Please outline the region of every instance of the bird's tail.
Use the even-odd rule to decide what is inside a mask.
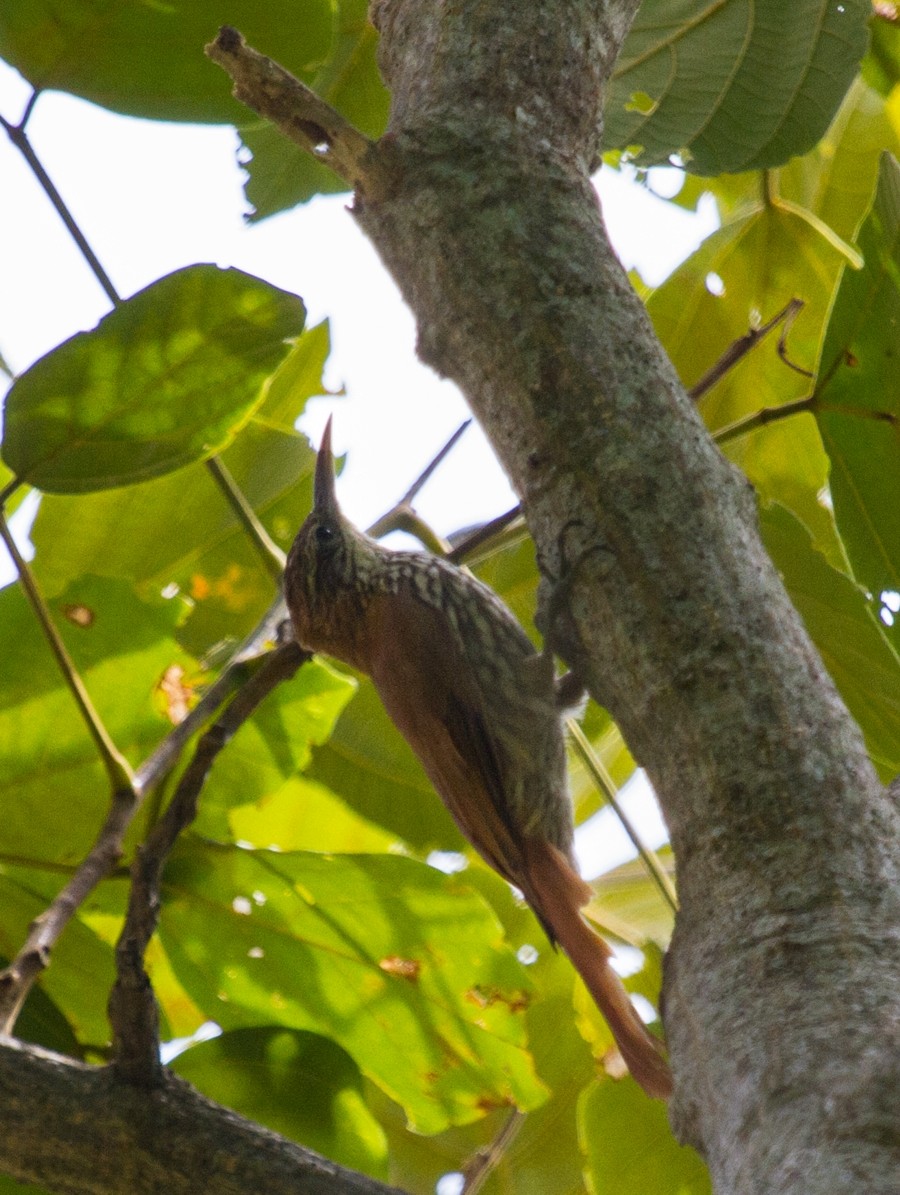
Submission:
[[[580,911],[592,896],[589,886],[579,877],[561,851],[545,840],[529,839],[526,846],[529,886],[531,890],[527,894],[535,903],[538,914],[575,966],[608,1024],[621,1054],[634,1078],[651,1097],[668,1099],[672,1091],[672,1077],[660,1043],[647,1029],[637,1013],[620,979],[609,964],[611,949],[588,925]]]

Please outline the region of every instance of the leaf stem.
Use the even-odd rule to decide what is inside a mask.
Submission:
[[[677,895],[671,880],[656,855],[643,841],[618,799],[616,788],[605,767],[578,723],[569,717],[566,723],[574,748],[600,791],[614,812],[635,847],[664,899],[674,912],[678,907]]]
[[[809,396],[774,407],[763,408],[756,412],[712,432],[712,438],[718,445],[740,437],[769,424],[804,412],[814,413],[817,405],[815,395]]]
[[[110,779],[114,791],[133,791],[133,775],[129,764],[116,747],[94,706],[83,682],[54,623],[29,567],[19,551],[4,516],[0,512],[0,534],[16,566],[22,586],[90,734],[94,741]]]
[[[280,585],[286,562],[286,555],[272,539],[245,496],[235,482],[231,474],[219,456],[212,456],[206,460],[206,466],[259,553],[265,567],[274,581]]]

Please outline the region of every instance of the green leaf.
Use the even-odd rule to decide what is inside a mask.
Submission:
[[[315,750],[306,775],[339,795],[360,816],[379,825],[421,853],[431,849],[460,850],[464,845],[464,840],[452,819],[437,796],[415,756],[386,713],[371,681],[360,674],[355,674],[359,690],[341,716],[329,741]]]
[[[381,79],[376,60],[377,34],[367,18],[367,0],[338,0],[338,26],[332,54],[308,82],[314,91],[366,135],[374,139],[383,134],[388,118],[389,95]],[[247,156],[241,161],[248,174],[244,192],[252,209],[252,219],[257,220],[307,201],[315,195],[349,190],[346,182],[266,122],[245,122],[238,128]]]
[[[242,844],[285,851],[306,850],[333,853],[384,853],[397,845],[397,837],[357,814],[345,801],[322,785],[300,776],[287,781],[276,791],[253,804],[240,805],[229,810],[228,819],[231,839]]]
[[[527,1052],[523,1016],[528,1000],[526,975],[502,940],[495,916],[461,881],[406,859],[387,856],[329,856],[267,853],[193,843],[181,845],[167,869],[160,931],[178,976],[197,1003],[225,1029],[270,1024],[325,1033],[350,1053],[364,1072],[403,1106],[417,1131],[432,1132],[477,1118],[489,1107],[503,1105],[536,1106],[545,1097]]]
[[[805,304],[789,333],[786,348],[793,363],[812,370],[828,306],[843,260],[840,254],[797,214],[772,205],[759,205],[753,212],[736,219],[714,233],[651,297],[647,305],[657,331],[686,385],[692,385],[740,335],[770,319],[795,296]],[[800,415],[766,426],[723,444],[723,450],[747,475],[764,499],[779,500],[801,518],[834,565],[842,565],[844,556],[831,511],[819,500],[827,479],[827,460],[812,416]],[[810,379],[789,369],[776,354],[778,332],[774,332],[709,391],[699,404],[705,423],[714,433],[766,407],[773,407],[808,394]]]
[[[35,861],[69,865],[79,863],[98,830],[109,803],[109,782],[95,747],[18,584],[0,591],[0,656],[5,661],[0,677],[0,786],[5,796],[4,815],[0,822],[0,852]],[[175,644],[174,630],[185,608],[177,601],[138,600],[125,583],[86,577],[75,583],[52,603],[52,614],[99,713],[120,750],[136,765],[171,729],[156,697],[157,684],[171,665],[192,669],[193,661]]]
[[[870,0],[847,0],[839,5],[827,0],[758,0],[753,6],[737,0],[711,5],[702,0],[644,0],[618,60],[606,107],[606,147],[636,147],[633,158],[641,166],[664,161],[679,152],[692,172],[707,175],[774,167],[811,148],[821,138],[851,83],[866,48]]]
[[[303,665],[293,680],[280,686],[268,696],[257,711],[239,730],[224,752],[215,761],[206,783],[196,827],[199,833],[229,840],[231,832],[228,814],[233,807],[252,803],[265,804],[309,763],[312,744],[324,743],[330,736],[336,719],[355,691],[356,686],[350,678],[317,659]],[[278,840],[269,838],[260,845],[282,847]],[[298,818],[303,818],[303,807],[298,803],[295,813]]]
[[[665,1104],[648,1099],[633,1081],[629,1079],[618,1082],[602,1079],[586,1089],[580,1106],[579,1127],[582,1146],[587,1157],[590,1188],[594,1195],[681,1195],[710,1195],[712,1188],[708,1172],[701,1158],[693,1149],[679,1145],[671,1134]]]
[[[788,592],[851,714],[860,726],[874,762],[885,782],[900,771],[900,658],[889,643],[865,595],[852,580],[832,568],[812,546],[804,528],[787,510],[775,504],[760,510],[760,525],[765,546],[782,576]]]
[[[166,120],[236,123],[247,110],[230,97],[230,79],[204,56],[203,49],[225,20],[239,28],[255,48],[279,59],[288,69],[308,79],[331,52],[334,17],[331,0],[303,0],[301,20],[294,0],[269,0],[262,5],[252,0],[231,0],[225,8],[219,0],[168,0],[164,3],[111,0],[6,0],[0,13],[0,55],[17,68],[35,88],[67,91],[124,114]]]
[[[662,947],[668,946],[674,923],[674,913],[640,859],[635,858],[591,881],[591,886],[604,913],[630,927],[632,932],[628,940],[652,941]],[[667,846],[655,853],[674,879],[674,866],[671,849]]]
[[[844,270],[825,337],[816,392],[816,418],[830,461],[830,489],[838,525],[857,578],[876,596],[885,590],[900,590],[900,165],[885,154],[872,210],[860,229],[859,244],[866,260],[863,271]]]
[[[812,152],[792,161],[778,173],[778,192],[812,212],[845,241],[854,242],[861,222],[869,213],[879,174],[881,157],[886,149],[900,156],[900,135],[883,98],[857,78],[828,131]]]
[[[887,97],[900,80],[900,25],[888,16],[881,17],[876,9],[871,26],[871,37],[869,51],[862,65],[863,75],[869,83]]]
[[[300,299],[239,271],[195,265],[173,273],[146,288],[107,315],[92,332],[78,334],[42,358],[16,380],[7,398],[3,457],[17,476],[47,491],[79,493],[129,484],[167,473],[223,450],[262,400],[262,384],[288,353],[287,338],[301,333],[306,312]]]
[[[351,1058],[331,1040],[311,1033],[269,1027],[235,1030],[193,1046],[173,1060],[172,1069],[212,1099],[348,1167],[382,1179],[386,1178],[387,1148],[383,1131],[364,1103],[360,1071]]]
[[[254,547],[204,465],[196,464],[178,473],[121,490],[78,497],[44,496],[31,535],[37,552],[32,566],[46,593],[53,594],[84,572],[123,577],[154,591],[181,589],[193,605],[193,613],[179,636],[197,657],[222,640],[236,640],[250,629],[272,600],[273,584]],[[326,391],[315,365],[328,353],[327,325],[303,332],[281,369],[272,378],[262,404],[221,458],[274,540],[287,550],[311,503],[314,456],[306,439],[291,427],[310,396]]]

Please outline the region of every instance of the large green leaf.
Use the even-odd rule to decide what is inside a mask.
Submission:
[[[824,133],[853,78],[866,47],[870,0],[796,0],[786,5],[783,0],[729,0],[713,5],[704,0],[643,0],[620,57],[606,107],[606,145],[619,148],[636,147],[635,160],[643,166],[665,161],[674,153],[681,153],[689,170],[708,175],[777,166],[812,147]]]
[[[477,1118],[487,1108],[499,1105],[536,1106],[545,1097],[526,1048],[524,1012],[529,1000],[527,975],[503,943],[499,925],[486,904],[460,881],[408,860],[389,856],[332,856],[269,853],[190,843],[181,844],[167,869],[160,931],[176,972],[197,1003],[225,1029],[270,1024],[324,1033],[340,1042],[367,1075],[403,1106],[413,1126],[426,1133]]]
[[[863,271],[844,270],[826,333],[816,389],[816,416],[830,462],[830,489],[838,525],[857,578],[876,596],[885,590],[900,590],[900,165],[885,154],[872,210],[859,232],[859,245],[866,259]]]
[[[166,4],[140,0],[6,0],[0,12],[0,55],[18,69],[35,88],[65,90],[127,115],[201,122],[236,122],[246,110],[231,98],[229,78],[203,56],[203,49],[224,22],[237,26],[255,47],[280,59],[290,70],[308,79],[331,52],[334,31],[334,5],[331,0],[303,0],[301,12],[294,0],[227,0],[167,0]]]
[[[764,545],[782,575],[785,585],[845,703],[862,730],[869,752],[885,782],[900,771],[900,658],[893,649],[864,594],[852,580],[832,568],[813,547],[803,526],[786,510],[775,503],[759,512]]]
[[[594,1078],[597,1068],[587,1044],[577,1029],[573,1002],[574,970],[565,955],[551,949],[532,914],[501,879],[482,868],[469,868],[465,878],[488,899],[503,923],[506,939],[514,949],[525,949],[532,960],[527,970],[537,990],[526,1014],[529,1042],[538,1074],[550,1091],[550,1099],[520,1120],[512,1139],[495,1159],[496,1166],[484,1189],[488,1195],[533,1195],[534,1191],[581,1193],[582,1158],[577,1137],[576,1108],[582,1088]],[[449,1171],[457,1171],[479,1150],[488,1148],[509,1121],[509,1108],[498,1109],[478,1123],[450,1129],[437,1136],[427,1137],[406,1130],[400,1110],[383,1098],[372,1102],[390,1141],[391,1182],[406,1191],[433,1191],[439,1178]]]
[[[604,914],[609,914],[610,927],[615,920],[630,929],[628,941],[651,941],[662,947],[667,946],[671,937],[674,921],[674,912],[649,874],[643,861],[636,858],[592,880],[591,887]],[[671,848],[665,847],[656,853],[662,865],[675,877]]]
[[[814,368],[823,322],[844,257],[801,215],[777,205],[760,203],[753,211],[730,222],[713,235],[652,295],[647,305],[656,328],[686,385],[693,384],[736,338],[775,315],[792,297],[802,299],[805,306],[789,332],[788,350],[791,360],[808,370]],[[777,500],[792,509],[807,525],[834,564],[843,561],[843,550],[835,532],[833,516],[819,498],[827,479],[827,460],[812,416],[801,415],[760,428],[723,445],[730,458],[742,468],[764,498]],[[772,407],[809,393],[810,379],[791,370],[776,356],[776,333],[735,367],[700,402],[703,419],[714,432],[756,412],[760,407]]]
[[[171,1068],[212,1099],[344,1165],[382,1179],[386,1177],[387,1148],[384,1133],[364,1102],[360,1072],[353,1060],[331,1040],[308,1032],[269,1027],[235,1030],[190,1048],[176,1058]]]
[[[228,814],[233,807],[254,804],[263,808],[309,762],[311,745],[327,742],[338,715],[356,690],[353,681],[321,661],[313,660],[305,664],[291,682],[282,685],[269,695],[251,719],[244,724],[214,764],[206,782],[196,829],[201,833],[230,840],[231,832]],[[276,838],[268,838],[259,845],[284,847]],[[295,813],[297,818],[303,818],[303,806],[298,804]]]
[[[31,535],[37,552],[33,566],[46,592],[53,594],[85,571],[126,578],[157,592],[170,586],[181,589],[195,607],[187,625],[180,630],[182,640],[198,657],[223,640],[233,640],[247,633],[272,601],[273,581],[234,513],[203,464],[195,464],[175,474],[121,490],[78,497],[45,495]],[[314,458],[305,437],[293,430],[293,423],[311,395],[325,392],[320,373],[328,349],[327,325],[305,331],[269,385],[263,403],[221,458],[274,539],[286,550],[310,507]]]
[[[387,123],[389,96],[379,74],[375,55],[377,36],[367,17],[368,0],[338,0],[338,25],[333,54],[309,82],[314,91],[340,112],[362,132],[372,138],[380,137]],[[246,153],[241,162],[249,173],[244,191],[252,209],[252,219],[259,219],[306,201],[316,194],[347,191],[348,184],[267,122],[245,122],[238,127]]]
[[[4,794],[4,812],[0,824],[0,852],[41,863],[78,864],[98,830],[109,802],[109,782],[93,742],[19,586],[10,586],[0,592],[0,655],[5,663],[0,674],[0,786]],[[157,685],[170,666],[192,669],[193,661],[178,647],[173,634],[185,608],[180,601],[138,600],[126,583],[86,577],[74,583],[51,604],[54,619],[100,715],[120,750],[136,765],[171,728],[156,697]]]
[[[664,1103],[649,1100],[632,1081],[616,1083],[607,1080],[597,1082],[585,1091],[580,1110],[580,1137],[586,1154],[590,1188],[594,1195],[707,1195],[712,1191],[709,1174],[699,1155],[689,1147],[680,1146],[673,1138]]]
[[[91,332],[77,334],[34,364],[11,386],[6,405],[3,458],[17,476],[49,492],[78,493],[124,485],[157,477],[223,450],[263,399],[263,383],[289,352],[288,339],[301,333],[306,312],[300,299],[239,271],[195,265],[166,276],[117,307]]]

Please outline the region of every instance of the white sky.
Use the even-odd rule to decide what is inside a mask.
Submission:
[[[390,506],[468,413],[454,385],[440,381],[414,358],[414,322],[376,256],[346,210],[348,197],[328,197],[250,227],[243,222],[242,174],[235,161],[236,136],[230,128],[165,124],[127,119],[66,95],[49,93],[40,97],[28,125],[30,141],[120,294],[126,297],[169,271],[200,261],[238,267],[304,297],[311,323],[330,317],[333,348],[327,379],[332,387],[345,386],[347,398],[314,402],[300,424],[316,441],[329,411],[335,411],[335,450],[350,453],[338,489],[345,512],[359,524],[368,524]],[[109,309],[108,302],[19,153],[0,133],[0,353],[17,373],[76,331],[91,328]],[[603,170],[599,184],[606,222],[623,263],[655,285],[716,226],[711,204],[695,216],[660,201],[613,172]],[[419,512],[443,534],[506,510],[514,500],[480,430],[471,429],[418,499]],[[0,62],[0,113],[17,124],[31,90],[15,72]],[[629,843],[615,846],[604,829],[603,867],[632,855]],[[665,838],[657,818],[638,815],[651,842]],[[657,189],[672,188],[675,171],[658,171],[653,181]],[[6,561],[0,561],[0,584],[11,577]],[[591,872],[600,864],[591,846]]]

